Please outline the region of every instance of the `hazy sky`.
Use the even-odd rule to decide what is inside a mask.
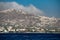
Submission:
[[[21,5],[27,6],[31,4],[43,11],[45,14],[46,15],[52,17],[52,16],[59,17],[60,17],[60,0],[0,0],[0,2],[14,2],[14,1],[18,3],[19,4],[23,4]]]

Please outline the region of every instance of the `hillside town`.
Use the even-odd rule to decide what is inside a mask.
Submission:
[[[51,17],[41,16],[37,16],[33,14],[30,14],[24,11],[20,10],[16,11],[18,10],[12,9],[7,9],[9,10],[0,11],[0,33],[33,33],[31,32],[38,33],[60,33],[60,18]]]

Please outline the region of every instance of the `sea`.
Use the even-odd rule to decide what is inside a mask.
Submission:
[[[60,34],[58,33],[0,33],[0,40],[60,40]]]

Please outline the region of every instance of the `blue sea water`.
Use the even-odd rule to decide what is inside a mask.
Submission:
[[[0,40],[60,40],[60,34],[56,34],[44,33],[0,33]]]

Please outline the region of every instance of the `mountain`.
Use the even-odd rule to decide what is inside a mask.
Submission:
[[[39,15],[43,15],[43,11],[35,7],[34,5],[30,4],[27,6],[25,6],[21,4],[15,3],[17,2],[0,2],[0,11],[7,10],[7,9],[11,9],[22,10],[27,12],[31,14]]]
[[[46,16],[36,16],[36,15],[28,13],[28,12],[21,9],[20,10],[16,10],[16,9],[8,9],[8,10],[3,10],[3,11],[0,11],[0,27],[1,29],[0,29],[1,32],[1,30],[5,32],[7,31],[7,32],[10,32],[8,31],[10,29],[11,32],[11,29],[13,32],[18,31],[18,32],[60,32],[59,30],[60,30],[59,28],[60,28],[60,18],[51,17],[51,18],[50,17],[46,17]],[[14,30],[12,30],[13,28]],[[4,31],[5,29],[6,31]],[[11,27],[13,27],[11,28]],[[2,28],[3,27],[3,28]],[[4,28],[4,29],[3,29]]]

